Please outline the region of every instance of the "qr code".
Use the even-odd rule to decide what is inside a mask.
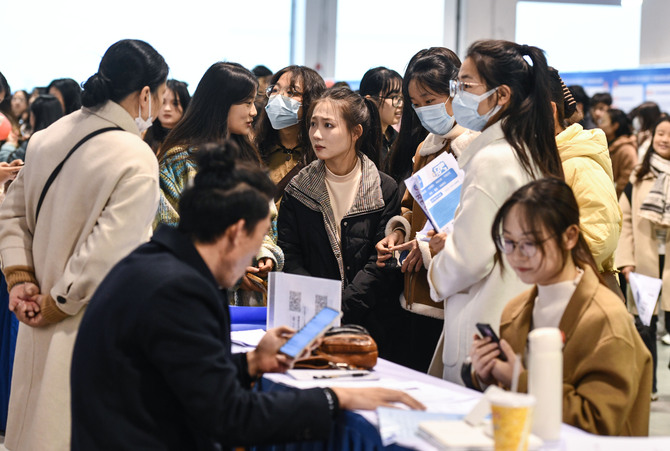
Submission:
[[[327,307],[328,296],[318,295],[319,294],[315,295],[315,309],[316,313]]]
[[[301,292],[289,291],[289,311],[294,312],[299,312],[302,310],[301,299]]]

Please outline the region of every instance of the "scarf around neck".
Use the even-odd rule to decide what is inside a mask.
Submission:
[[[670,227],[670,161],[654,153],[651,157],[651,173],[657,177],[650,191],[644,200],[640,208],[640,216],[659,226]]]

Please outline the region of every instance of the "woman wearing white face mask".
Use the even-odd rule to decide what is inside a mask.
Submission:
[[[278,188],[274,200],[278,202],[291,179],[305,166],[316,159],[310,143],[306,115],[313,100],[320,96],[326,89],[325,83],[319,74],[313,70],[304,66],[288,66],[274,74],[267,89],[268,102],[258,121],[255,142],[263,160],[268,166],[271,178]]]
[[[461,191],[460,205],[456,213],[453,232],[448,235],[442,233],[434,235],[430,243],[430,250],[434,256],[427,271],[432,300],[445,300],[444,331],[430,369],[431,374],[462,384],[461,367],[468,353],[477,322],[489,323],[497,330],[504,303],[527,287],[514,276],[507,273],[502,274],[494,261],[495,247],[488,237],[496,211],[515,190],[534,179],[550,176],[562,178],[563,174],[554,136],[553,114],[549,101],[548,70],[545,57],[540,49],[505,41],[477,41],[469,49],[456,80],[451,81],[452,105],[456,121],[463,127],[482,132],[460,155],[458,162],[465,175]]]
[[[87,304],[104,276],[121,259],[150,236],[152,219],[158,204],[158,165],[151,149],[140,137],[141,130],[157,113],[165,88],[168,66],[155,49],[143,41],[123,40],[112,45],[103,57],[98,70],[84,85],[82,96],[83,107],[33,135],[27,149],[25,165],[14,182],[0,211],[0,254],[10,294],[9,307],[21,322],[18,335],[5,446],[13,450],[70,449],[70,365],[75,338]]]
[[[403,332],[411,350],[402,364],[426,373],[442,330],[444,313],[442,303],[435,303],[430,297],[426,268],[430,265],[431,257],[427,242],[417,241],[414,236],[426,225],[426,216],[408,191],[404,193],[401,215],[393,217],[387,224],[385,238],[377,243],[377,265],[384,268],[395,251],[408,253],[401,266],[401,270],[404,274],[404,291],[400,298],[402,307],[415,315],[409,315],[410,320]],[[418,147],[413,159],[413,172],[418,171],[444,152],[448,152],[458,156],[478,134],[465,129],[455,123],[449,92],[449,81],[457,76],[461,63],[457,56],[450,50],[443,48],[443,52],[427,54],[413,61],[408,67],[405,81],[412,106],[422,124],[430,133]]]

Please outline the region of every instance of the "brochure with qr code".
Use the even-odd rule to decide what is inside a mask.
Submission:
[[[342,286],[341,281],[279,272],[270,272],[268,280],[267,320],[267,327],[270,328],[285,325],[298,330],[317,313],[325,307],[329,307],[337,311],[341,311],[341,304]],[[340,326],[339,318],[332,325]]]
[[[424,229],[417,234],[417,238],[426,240],[426,234],[430,229],[440,232],[451,232],[456,211],[460,201],[460,193],[464,175],[453,155],[446,152],[440,155],[414,174],[404,181],[408,190],[424,212],[428,220]]]

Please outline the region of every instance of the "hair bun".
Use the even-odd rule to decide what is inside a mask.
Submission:
[[[231,141],[226,141],[220,144],[212,143],[208,143],[198,146],[198,150],[193,154],[198,167],[198,171],[194,181],[196,188],[220,187],[225,188],[232,172],[234,171],[239,150],[236,144]]]
[[[109,99],[110,99],[112,89],[111,84],[111,80],[99,73],[96,73],[89,78],[83,85],[83,91],[81,95],[82,99],[82,105],[88,107],[97,105]]]

